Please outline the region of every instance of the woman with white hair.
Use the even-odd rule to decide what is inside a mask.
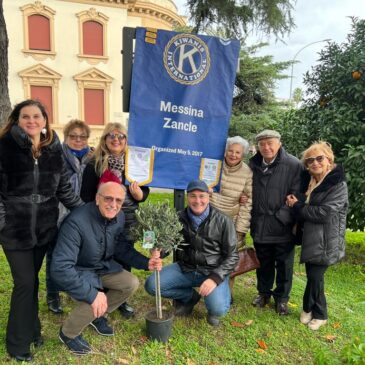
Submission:
[[[233,219],[235,225],[237,237],[237,246],[240,250],[245,244],[245,237],[250,226],[252,202],[252,172],[248,165],[243,162],[243,158],[249,149],[249,145],[248,141],[239,136],[227,138],[225,156],[219,192],[213,192],[211,196],[210,202],[213,206],[226,214]],[[240,199],[243,194],[248,198],[246,204],[240,204]],[[232,292],[234,280],[232,277],[230,281],[231,293]]]

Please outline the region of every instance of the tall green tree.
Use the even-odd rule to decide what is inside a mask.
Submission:
[[[290,32],[294,24],[292,16],[293,5],[296,0],[195,0],[188,0],[186,1],[190,14],[190,19],[194,25],[194,33],[203,32],[208,27],[214,25],[225,30],[225,35],[230,38],[233,37],[240,38],[246,35],[251,31],[256,31],[266,34],[273,34],[278,38],[283,35]]]
[[[283,72],[291,65],[290,61],[286,62],[273,62],[273,57],[269,55],[263,56],[257,56],[257,52],[267,45],[265,42],[251,47],[243,47],[240,52],[240,62],[239,71],[236,77],[231,121],[229,135],[240,135],[249,140],[253,140],[254,135],[263,128],[267,128],[279,121],[284,110],[284,103],[277,102],[274,96],[274,90],[276,81],[288,77]]]
[[[8,39],[6,25],[3,12],[3,0],[0,0],[0,126],[4,123],[11,111],[11,107],[9,95],[8,82]]]
[[[282,123],[277,126],[281,130],[286,147],[293,153],[298,155],[307,147],[316,140],[324,140],[330,142],[334,150],[337,162],[342,163],[345,168],[349,190],[350,209],[348,216],[348,226],[355,230],[364,230],[365,226],[365,90],[365,21],[352,18],[352,29],[345,42],[341,44],[331,42],[320,52],[318,65],[305,75],[304,82],[307,89],[304,104],[300,109],[291,111],[287,113]]]

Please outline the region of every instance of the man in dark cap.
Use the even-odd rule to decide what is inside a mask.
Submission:
[[[294,247],[292,230],[295,222],[289,208],[285,203],[287,195],[299,192],[300,183],[301,165],[298,159],[285,151],[281,144],[281,135],[275,130],[264,130],[256,136],[259,151],[250,160],[250,166],[253,172],[253,202],[251,224],[251,233],[256,251],[261,267],[256,271],[258,295],[254,300],[252,304],[257,307],[263,307],[270,302],[271,295],[274,299],[276,312],[280,315],[288,315],[288,309],[287,305],[292,285],[292,281],[294,257]],[[276,289],[272,289],[276,277]]]
[[[180,220],[183,225],[184,244],[176,252],[176,262],[163,268],[160,274],[162,296],[175,300],[175,316],[187,316],[191,314],[195,305],[203,296],[208,312],[207,322],[214,326],[218,326],[220,322],[220,317],[226,314],[230,307],[231,296],[229,286],[229,275],[234,269],[238,260],[238,255],[236,247],[236,235],[233,221],[227,216],[217,210],[209,204],[209,190],[207,184],[201,180],[194,180],[187,185],[187,199],[188,207],[180,212]],[[148,293],[155,295],[155,279],[153,274],[146,280],[145,287]],[[193,288],[198,287],[198,292]]]

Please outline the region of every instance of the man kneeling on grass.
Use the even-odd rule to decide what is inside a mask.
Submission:
[[[175,300],[175,316],[187,316],[191,314],[195,305],[203,296],[208,312],[207,322],[214,326],[218,326],[220,322],[220,317],[226,314],[230,307],[231,296],[229,285],[229,275],[234,269],[238,260],[238,255],[236,247],[236,231],[232,220],[209,204],[209,194],[208,187],[204,181],[196,180],[189,183],[187,189],[187,199],[188,207],[180,213],[180,220],[183,225],[184,244],[176,253],[177,262],[163,268],[160,275],[161,289],[161,296]],[[153,274],[147,280],[145,284],[146,291],[151,295],[155,295],[155,279]],[[198,293],[194,288],[199,287]]]
[[[76,305],[60,329],[59,338],[69,349],[73,353],[77,355],[85,355],[91,352],[91,347],[81,334],[84,328],[90,324],[101,335],[110,336],[114,334],[113,329],[108,325],[106,316],[117,308],[123,303],[136,291],[139,284],[137,277],[125,270],[119,262],[130,265],[138,269],[161,270],[162,260],[156,255],[149,259],[138,252],[131,246],[127,244],[123,236],[124,214],[121,209],[125,196],[125,191],[119,182],[107,182],[100,185],[95,200],[73,211],[62,224],[55,249],[53,253],[51,267],[51,274],[56,283],[76,301]]]

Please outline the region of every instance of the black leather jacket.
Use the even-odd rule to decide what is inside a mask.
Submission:
[[[37,246],[47,245],[54,242],[57,231],[58,207],[59,201],[69,209],[83,204],[81,200],[72,190],[62,156],[61,145],[55,133],[52,143],[42,149],[41,154],[38,159],[34,159],[31,151],[32,143],[26,133],[19,127],[15,125],[11,130],[0,139],[0,241],[4,248],[10,250],[25,250]]]
[[[236,245],[236,234],[233,222],[230,218],[210,205],[210,212],[207,218],[199,227],[196,232],[193,228],[187,214],[187,208],[180,212],[180,220],[183,225],[183,234],[186,245],[182,245],[180,250],[176,251],[177,262],[184,272],[195,271],[207,275],[219,285],[234,269],[238,260],[238,255]]]

